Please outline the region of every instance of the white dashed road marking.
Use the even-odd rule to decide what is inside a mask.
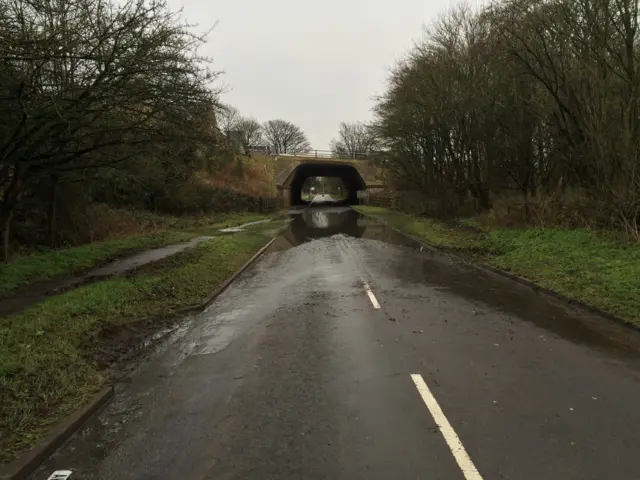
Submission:
[[[456,433],[444,414],[423,378],[420,374],[411,374],[411,377],[417,388],[422,398],[451,451],[466,480],[482,480],[482,477],[476,468]]]
[[[48,480],[66,480],[72,475],[72,471],[68,470],[57,470],[52,473]]]
[[[363,281],[363,286],[372,304],[375,309],[380,309],[381,307],[367,282]]]

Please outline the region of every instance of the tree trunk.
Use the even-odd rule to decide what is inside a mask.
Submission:
[[[11,222],[13,217],[13,211],[11,210],[7,212],[3,212],[2,225],[2,238],[3,260],[6,264],[9,262],[10,235]]]
[[[14,214],[14,212],[23,189],[24,181],[23,177],[18,174],[21,173],[17,171],[14,176],[8,188],[4,191],[4,195],[0,201],[0,224],[2,228],[1,232],[2,236],[3,258],[4,262],[8,262],[9,258],[10,234],[10,229]]]
[[[54,173],[51,177],[50,196],[48,218],[48,231],[49,243],[53,246],[56,240],[57,206],[57,195],[58,177]]]

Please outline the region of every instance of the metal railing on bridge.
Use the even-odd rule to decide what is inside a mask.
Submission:
[[[315,149],[302,152],[292,153],[274,153],[268,149],[250,148],[248,151],[249,154],[268,155],[282,157],[294,157],[309,158],[330,159],[363,160],[370,160],[380,156],[380,152],[340,152],[329,150],[319,150]]]

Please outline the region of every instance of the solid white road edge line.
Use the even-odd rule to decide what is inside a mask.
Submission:
[[[482,480],[482,477],[476,468],[456,433],[444,414],[423,378],[420,374],[411,374],[411,377],[417,388],[422,398],[444,438],[452,453],[466,480]]]
[[[380,309],[381,307],[367,282],[366,283],[363,279],[362,283],[365,290],[372,304],[375,309]]]

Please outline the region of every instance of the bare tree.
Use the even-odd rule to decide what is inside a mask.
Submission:
[[[376,101],[376,129],[388,154],[385,162],[397,181],[455,205],[471,195],[480,209],[491,208],[492,196],[521,192],[528,217],[530,201],[542,192],[561,202],[563,192],[570,187],[592,213],[594,225],[620,226],[640,236],[640,135],[640,79],[637,66],[640,37],[637,12],[640,0],[496,0],[491,6],[475,11],[467,7],[456,7],[427,28],[424,39],[393,69],[386,91]],[[346,150],[344,142],[336,141],[335,148]]]
[[[189,146],[203,138],[199,118],[217,102],[209,86],[217,74],[207,69],[208,62],[196,52],[205,39],[196,35],[160,0],[124,0],[118,3],[107,0],[48,1],[0,0],[0,146],[0,225],[6,259],[12,219],[25,191],[49,176],[53,185],[73,173],[109,167],[143,156],[155,156],[169,144]]]
[[[358,154],[368,153],[375,149],[377,145],[377,140],[375,132],[373,128],[365,123],[359,122],[351,123],[341,122],[339,130],[339,139],[331,141],[331,148],[335,153],[342,154],[354,157]]]
[[[230,105],[222,105],[219,110],[218,117],[219,117],[218,124],[219,127],[224,136],[229,140],[233,132],[238,130],[242,118],[238,109]]]
[[[261,145],[263,138],[262,126],[258,120],[251,118],[241,118],[238,123],[237,128],[241,135],[243,148],[246,152],[251,147]]]
[[[310,150],[310,144],[304,132],[297,126],[290,122],[280,119],[267,121],[264,125],[263,130],[264,138],[271,151],[276,154],[296,154],[306,152]]]

